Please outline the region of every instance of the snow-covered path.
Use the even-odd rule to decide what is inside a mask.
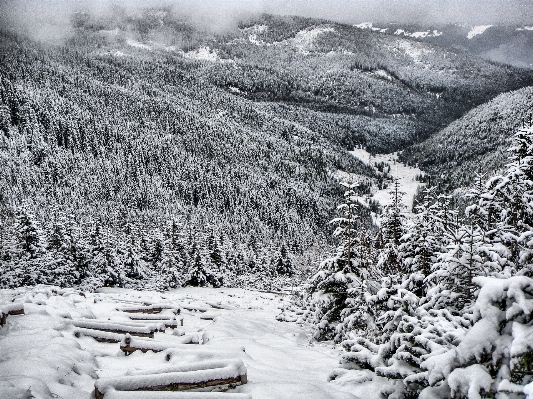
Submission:
[[[248,383],[229,391],[249,394],[254,399],[304,398],[309,399],[356,399],[355,392],[362,393],[363,386],[343,385],[328,382],[328,376],[338,363],[340,350],[324,344],[309,344],[309,328],[275,319],[280,307],[287,303],[289,296],[238,289],[185,288],[166,293],[147,291],[141,292],[117,289],[107,289],[102,292],[81,296],[78,292],[41,287],[34,289],[0,290],[0,307],[13,301],[24,302],[26,315],[9,316],[7,326],[0,328],[0,398],[27,398],[30,392],[35,398],[69,398],[90,399],[97,378],[117,376],[200,360],[197,353],[166,361],[162,353],[136,351],[127,357],[120,351],[118,343],[100,343],[87,336],[75,337],[73,320],[95,319],[102,323],[119,322],[132,323],[118,307],[144,302],[159,303],[163,302],[181,306],[184,328],[156,333],[153,341],[175,345],[182,334],[196,334],[203,345],[193,345],[205,354],[213,350],[229,351],[232,357],[240,357],[247,368]]]
[[[250,393],[254,399],[295,398],[321,399],[336,398],[355,398],[354,395],[341,391],[339,387],[327,383],[327,378],[332,369],[338,364],[339,350],[329,348],[325,345],[311,346],[305,329],[293,323],[277,322],[274,317],[279,313],[278,307],[286,298],[271,294],[239,290],[239,299],[250,304],[248,309],[239,308],[231,311],[222,313],[213,324],[206,328],[210,336],[210,343],[227,345],[231,347],[242,346],[246,347],[246,355],[243,359],[248,369],[249,384],[240,388],[242,392]],[[217,294],[218,299],[224,294]]]

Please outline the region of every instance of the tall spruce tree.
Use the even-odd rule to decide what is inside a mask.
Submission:
[[[364,282],[368,275],[367,270],[363,269],[364,263],[358,253],[357,225],[356,221],[358,217],[356,211],[359,205],[354,189],[356,185],[343,184],[347,189],[344,195],[346,201],[337,208],[342,212],[342,216],[331,220],[337,227],[334,233],[340,240],[340,244],[335,255],[321,263],[318,272],[308,281],[308,291],[312,298],[312,304],[315,309],[314,317],[317,327],[315,333],[315,339],[333,339],[340,340],[345,329],[342,324],[343,320],[350,318],[347,324],[351,326],[357,325],[362,328],[365,321],[353,316],[353,311],[358,308],[364,303],[365,287]]]

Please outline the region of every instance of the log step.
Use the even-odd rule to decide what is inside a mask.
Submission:
[[[197,306],[190,305],[186,305],[181,307],[189,311],[194,312],[198,312],[203,313],[207,312],[207,308],[205,308]]]
[[[151,304],[153,305],[137,306],[132,306],[122,307],[116,308],[116,310],[128,313],[145,313],[150,314],[161,313],[162,310],[167,309],[175,310],[177,312],[176,308],[168,304]]]
[[[24,309],[24,304],[19,302],[15,303],[13,303],[5,305],[3,305],[0,309],[0,326],[6,325],[7,321],[7,316],[10,315],[21,315],[25,314]]]
[[[141,339],[131,337],[127,335],[121,339],[121,343],[120,348],[126,355],[126,356],[138,350],[144,353],[148,351],[157,352],[161,352],[169,349],[174,348],[179,345],[188,344],[199,344],[199,336],[195,335],[185,335],[176,339],[177,342],[171,344],[167,343]]]
[[[195,363],[179,366],[170,366],[164,369],[164,373],[160,368],[156,374],[145,374],[145,371],[132,373],[132,375],[117,377],[102,378],[96,381],[94,394],[96,399],[103,399],[107,392],[111,390],[120,391],[180,391],[224,385],[234,386],[247,383],[246,367],[240,358],[234,360],[221,360]]]
[[[128,334],[143,337],[154,338],[154,332],[160,330],[160,326],[154,325],[135,325],[123,324],[105,321],[91,320],[75,320],[72,324],[76,327],[87,329],[95,330],[120,334]]]
[[[142,391],[117,391],[112,389],[105,393],[105,399],[253,399],[250,395],[242,393],[216,392],[174,392],[154,391],[150,392]]]
[[[171,319],[166,319],[162,318],[158,319],[152,319],[138,318],[134,316],[130,316],[130,319],[134,321],[149,322],[163,325],[167,328],[171,328],[173,329],[178,327],[179,326],[183,326],[183,318],[180,318],[179,321],[175,318]]]
[[[176,318],[175,314],[169,315],[154,314],[138,313],[133,313],[128,315],[128,317],[132,320],[145,320],[149,321],[154,320],[171,320],[176,319]]]
[[[81,336],[87,336],[92,338],[99,342],[112,343],[116,343],[121,342],[124,336],[123,334],[119,334],[110,332],[107,332],[82,328],[76,328],[74,331],[74,335],[78,338]]]

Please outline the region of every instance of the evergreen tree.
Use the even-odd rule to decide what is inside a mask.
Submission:
[[[15,221],[13,227],[13,240],[8,246],[11,253],[9,254],[10,264],[8,275],[3,278],[9,281],[16,286],[32,285],[40,283],[49,283],[52,278],[50,271],[41,262],[46,252],[45,242],[43,234],[39,225],[35,220],[34,216],[26,207],[18,208],[15,214]]]
[[[46,261],[47,267],[53,274],[52,280],[54,284],[64,287],[69,287],[74,285],[78,281],[78,277],[76,270],[76,263],[71,254],[72,240],[65,228],[64,224],[61,220],[57,220],[52,228],[51,234],[48,238],[47,253]]]
[[[103,231],[99,223],[96,223],[94,230],[91,234],[90,249],[90,260],[88,266],[88,277],[83,282],[83,286],[91,290],[99,287],[120,286],[124,286],[124,278],[117,254],[112,242],[110,240],[109,233]]]
[[[379,244],[384,248],[380,252],[377,267],[383,275],[390,276],[395,276],[396,280],[402,272],[402,265],[400,257],[399,248],[401,240],[405,233],[405,215],[403,214],[404,206],[402,200],[404,193],[400,191],[398,179],[395,179],[394,188],[390,193],[391,197],[391,203],[385,207],[383,215],[381,219],[381,231],[383,244]]]
[[[412,276],[411,280],[417,282],[418,287],[414,288],[414,293],[419,297],[425,297],[429,287],[426,278],[431,274],[432,265],[436,262],[438,253],[444,250],[443,231],[439,229],[438,206],[437,200],[433,197],[434,187],[425,187],[421,202],[415,206],[416,213],[413,218],[412,222],[406,227],[406,234],[402,236],[399,251],[404,273],[413,273],[417,276]]]
[[[308,291],[312,298],[312,304],[315,309],[314,317],[317,327],[315,334],[315,339],[341,339],[345,329],[342,325],[343,320],[350,317],[349,325],[364,324],[364,322],[356,318],[351,310],[344,310],[357,308],[359,304],[363,303],[364,287],[364,281],[369,273],[360,267],[364,265],[357,251],[357,241],[355,231],[357,217],[355,211],[358,206],[353,185],[342,184],[349,189],[345,193],[345,203],[338,207],[344,215],[333,220],[337,227],[334,234],[340,239],[340,244],[335,255],[331,258],[324,261],[320,264],[319,271],[309,280]],[[341,326],[337,328],[340,322]]]
[[[293,266],[287,250],[285,244],[282,244],[279,254],[276,261],[275,268],[276,272],[280,275],[285,275],[291,277],[294,273]]]
[[[189,268],[186,280],[186,285],[196,286],[203,287],[208,285],[208,274],[204,263],[199,252],[196,252],[191,267]]]
[[[216,239],[212,231],[208,234],[207,244],[207,248],[209,256],[210,261],[216,271],[220,273],[224,270],[224,264],[222,254],[220,250]]]

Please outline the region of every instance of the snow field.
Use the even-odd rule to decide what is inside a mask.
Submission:
[[[24,304],[27,315],[9,316],[7,325],[0,329],[0,398],[25,398],[32,394],[34,398],[91,398],[96,384],[106,390],[105,399],[116,398],[170,399],[174,398],[267,399],[279,398],[354,399],[354,385],[328,384],[328,375],[339,361],[340,349],[324,344],[309,344],[310,329],[294,323],[282,323],[274,320],[280,309],[287,302],[289,296],[238,289],[185,288],[162,294],[151,291],[140,292],[121,289],[103,289],[99,292],[80,295],[77,291],[38,286],[39,287],[0,291],[0,308],[14,300]],[[120,312],[117,308],[129,306],[146,306],[146,303],[164,303],[181,308],[185,326],[175,330],[167,329],[163,332],[155,332],[154,339],[129,336],[131,345],[146,346],[150,343],[162,351],[142,353],[139,349],[126,357],[120,349],[121,343],[100,342],[82,333],[77,339],[73,332],[83,330],[72,322],[83,319],[85,323],[101,324],[100,327],[120,325],[134,327],[130,316],[145,314]],[[113,382],[131,384],[149,381],[151,384],[198,380],[208,377],[223,379],[240,375],[246,370],[247,384],[237,386],[227,392],[125,392],[113,389]],[[176,317],[171,309],[163,309],[161,313],[152,315],[162,319]],[[120,336],[123,345],[127,335],[86,329],[94,334]],[[198,345],[182,344],[186,336],[196,336]],[[213,320],[205,320],[200,317],[213,312],[209,309],[216,310]],[[191,370],[206,365],[211,365],[209,369]],[[140,320],[141,324],[151,323],[151,316],[146,320]],[[218,389],[228,389],[227,385]]]
[[[405,209],[406,213],[410,214],[412,209],[414,195],[416,194],[418,187],[422,185],[420,182],[416,181],[416,176],[424,174],[419,168],[410,167],[398,162],[396,153],[390,154],[377,154],[373,156],[364,149],[354,149],[351,154],[363,162],[372,166],[376,163],[384,162],[389,164],[391,168],[389,174],[394,178],[398,178],[400,185],[400,191],[404,193],[403,202],[406,207]],[[381,189],[377,187],[373,187],[372,192],[372,198],[377,201],[383,206],[390,204],[391,202],[390,192],[393,188],[393,182],[387,188]]]
[[[467,38],[470,39],[474,38],[474,37],[482,34],[489,28],[493,26],[494,25],[478,25],[480,26],[475,26],[471,29],[467,35]]]

